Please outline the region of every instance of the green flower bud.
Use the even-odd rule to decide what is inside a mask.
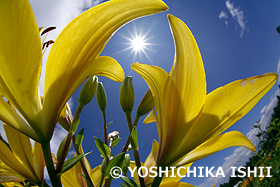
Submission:
[[[97,90],[96,97],[99,108],[104,112],[106,108],[107,102],[107,98],[105,90],[102,83],[100,82],[98,82],[97,86]]]
[[[141,101],[137,109],[137,114],[140,116],[142,116],[150,112],[155,106],[152,94],[150,90],[151,89],[148,89]]]
[[[91,101],[95,94],[96,90],[97,82],[98,82],[98,78],[95,76],[91,76],[84,84],[81,90],[79,97],[79,104],[81,105],[85,105],[89,103]]]
[[[124,165],[122,170],[124,174],[125,175],[126,175],[128,171],[128,167],[130,166],[130,155],[129,154],[125,154],[125,159],[124,157],[125,162],[124,160]]]
[[[124,80],[120,87],[119,94],[119,96],[120,104],[124,112],[130,111],[131,112],[133,108],[134,104],[134,91],[132,83],[132,77],[128,76],[124,78]]]

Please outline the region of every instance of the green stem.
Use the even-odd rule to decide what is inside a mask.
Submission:
[[[86,181],[90,183],[90,186],[94,187],[94,184],[93,184],[88,172],[85,166],[85,158],[82,158],[80,161],[81,167],[83,171],[85,176],[88,180]],[[81,153],[79,149],[79,147],[77,147],[74,145],[75,150],[77,154],[77,155],[81,155]],[[73,134],[72,139],[73,145],[75,141],[75,134],[74,136]]]
[[[41,145],[43,152],[45,160],[46,167],[51,181],[53,187],[62,187],[61,183],[60,178],[55,170],[53,163],[52,158],[50,147],[50,142],[48,141],[46,142],[41,142]]]
[[[133,152],[134,156],[137,169],[137,171],[139,171],[139,169],[142,174],[142,170],[140,170],[141,166],[141,164],[139,154],[137,149],[133,148]],[[129,111],[127,112],[125,112],[127,121],[130,134],[131,137],[131,132],[133,128],[131,117],[131,112]],[[145,187],[145,183],[143,178],[138,175],[140,183],[140,185],[141,187]]]
[[[161,182],[163,177],[156,176],[156,177],[153,182],[152,187],[159,187],[159,186]]]
[[[109,179],[107,180],[106,178],[104,187],[110,187],[111,183],[111,180]]]
[[[106,115],[105,110],[102,110],[103,122],[104,139],[104,143],[107,145],[108,145],[107,136],[107,128],[106,119]],[[105,187],[109,187],[111,184],[111,180],[109,179],[105,179]],[[106,168],[109,162],[109,157],[106,157],[105,159],[106,163]]]
[[[126,152],[130,143],[131,135],[130,137],[130,133],[129,136],[124,147],[123,148],[122,152]],[[140,115],[139,116],[137,112],[133,125],[132,129],[134,126],[136,127],[141,116]]]
[[[107,146],[108,145],[107,136],[107,131],[106,116],[105,111],[106,110],[102,111],[103,120],[103,124],[104,136],[104,142]]]
[[[82,110],[84,106],[85,105],[79,104],[74,117],[73,120],[70,125],[66,141],[65,142],[61,156],[57,165],[56,168],[57,173],[60,173],[61,172],[66,158],[68,154],[68,149],[71,142],[71,141],[73,134],[71,131],[71,127],[73,122],[75,122],[75,120],[76,120],[78,116],[80,116]]]

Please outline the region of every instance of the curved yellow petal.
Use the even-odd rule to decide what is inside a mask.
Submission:
[[[147,124],[152,123],[157,121],[156,117],[157,118],[155,115],[155,112],[152,110],[145,118],[143,121],[143,124]]]
[[[162,121],[163,125],[167,132],[165,141],[160,143],[162,147],[160,155],[164,155],[164,157],[160,157],[159,163],[164,165],[174,157],[176,157],[176,148],[171,145],[176,145],[180,144],[185,135],[193,124],[191,123],[198,115],[204,104],[206,96],[206,84],[204,68],[199,49],[195,40],[191,32],[183,21],[171,15],[168,15],[169,23],[173,34],[176,52],[172,70],[170,73],[170,78],[167,82],[164,90],[163,107],[165,111],[164,121]],[[172,134],[176,134],[176,136],[172,136]]]
[[[184,149],[187,151],[189,151],[200,144],[217,135],[220,134],[249,112],[256,104],[269,90],[273,86],[277,79],[277,74],[273,73],[269,73],[263,75],[251,77],[249,78],[235,81],[217,89],[208,94],[204,107],[198,119],[192,127],[186,136],[186,137],[180,146],[180,149]]]
[[[196,187],[192,185],[187,183],[179,182],[172,182],[168,183],[160,184],[160,187]]]
[[[30,180],[34,182],[36,182],[36,179],[30,174],[28,170],[25,169],[25,167],[17,158],[12,152],[9,148],[4,142],[0,141],[0,159],[9,167],[13,170],[15,171],[24,178]]]
[[[10,147],[14,154],[23,165],[25,166],[26,170],[28,170],[29,174],[33,176],[34,179],[36,179],[36,181],[32,180],[35,182],[43,181],[43,178],[39,178],[36,171],[35,164],[34,156],[33,151],[29,138],[11,127],[3,123],[5,131],[9,144]]]
[[[5,182],[19,182],[24,180],[24,178],[17,173],[17,172],[13,170],[9,167],[1,160],[0,161],[0,184],[4,183]]]
[[[29,137],[30,137],[36,141],[40,141],[40,139],[39,137],[31,127],[26,123],[12,107],[0,96],[0,119],[7,124],[21,132]]]
[[[92,181],[94,185],[95,186],[99,186],[101,181],[102,174],[101,170],[101,166],[100,165],[91,170],[90,175]],[[105,181],[102,181],[102,185],[104,182]]]
[[[196,148],[187,154],[186,156],[171,164],[174,166],[181,166],[191,162],[193,162],[208,156],[224,149],[230,147],[237,146],[241,146],[253,151],[255,151],[254,145],[241,133],[237,131],[232,131],[215,137],[209,140]]]
[[[41,42],[37,25],[31,8],[28,0],[16,0],[12,1],[0,1],[0,39],[1,43],[0,48],[0,86],[4,93],[2,93],[18,110],[28,121],[34,121],[38,120],[38,114],[41,108],[38,93],[38,86],[40,74],[42,57]]]
[[[162,123],[164,121],[163,117],[165,116],[163,108],[163,96],[165,84],[169,76],[162,68],[155,66],[138,63],[132,63],[131,68],[143,78],[146,82],[150,88],[151,91],[154,98],[155,105],[157,112],[158,120],[159,120],[158,124],[159,142],[163,142],[162,141],[166,134],[166,128],[163,128]]]
[[[132,1],[128,0],[113,0],[101,4],[88,10],[74,19],[61,33],[56,40],[50,51],[46,67],[44,111],[47,107],[45,114],[54,113],[59,113],[65,102],[65,97],[73,94],[74,89],[82,83],[89,75],[85,76],[81,79],[81,75],[88,63],[94,61],[98,56],[113,33],[124,24],[136,18],[166,10],[168,7],[160,0],[136,0]],[[50,119],[54,127],[58,116],[55,114],[52,116],[43,117],[43,121]],[[44,132],[45,139],[50,139],[51,133]],[[44,131],[48,128],[44,127]],[[122,79],[117,80],[122,82]],[[54,129],[51,126],[51,131]],[[47,122],[45,126],[49,125]],[[101,71],[100,74],[104,74]],[[54,106],[53,103],[57,103]]]

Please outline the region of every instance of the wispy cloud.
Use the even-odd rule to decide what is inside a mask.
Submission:
[[[225,20],[225,24],[228,25],[228,20],[227,22],[228,17],[227,13],[225,11],[221,11],[218,17],[220,18],[218,19],[224,19]]]
[[[201,187],[207,187],[216,184],[216,185],[228,182],[229,178],[229,177],[232,173],[232,171],[231,167],[237,167],[245,165],[245,164],[249,159],[252,155],[252,151],[249,150],[242,147],[239,147],[234,150],[233,154],[225,158],[222,167],[226,177],[208,178],[205,183],[204,183],[198,186]],[[273,109],[277,106],[278,100],[275,96],[280,95],[280,90],[278,89],[274,94],[269,104],[263,107],[261,111],[262,116],[261,117],[259,123],[262,129],[264,129],[268,126],[271,119],[272,114],[274,113]],[[257,137],[256,136],[259,132],[260,131],[256,128],[252,128],[246,135],[247,137],[254,145],[257,148],[259,142]],[[279,63],[280,65],[280,60]]]
[[[237,23],[240,29],[241,29],[240,33],[240,37],[243,37],[244,32],[246,29],[246,23],[247,21],[244,15],[243,9],[242,11],[240,8],[241,7],[235,7],[233,3],[230,2],[230,0],[226,0],[225,3],[227,9],[232,17]],[[229,23],[228,20],[228,16],[226,12],[222,10],[219,15],[219,19],[221,19],[225,20],[225,23],[228,27]]]

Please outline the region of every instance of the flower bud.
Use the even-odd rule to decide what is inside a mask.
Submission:
[[[106,108],[107,102],[107,98],[105,90],[102,83],[100,82],[98,82],[97,86],[97,90],[96,97],[99,108],[104,112]]]
[[[126,175],[129,169],[128,168],[130,165],[130,155],[129,154],[125,154],[124,162],[123,169],[122,168],[124,175]]]
[[[108,134],[108,139],[109,141],[112,137],[112,140],[118,139],[119,137],[119,132],[118,131],[114,131]]]
[[[58,121],[63,128],[67,131],[69,130],[70,126],[71,125],[73,121],[73,117],[72,114],[71,109],[68,103],[67,102],[61,111]]]
[[[132,77],[128,76],[124,78],[124,80],[120,87],[119,94],[119,96],[120,104],[124,112],[130,111],[131,112],[133,108],[134,104],[134,91],[132,83]]]
[[[97,83],[98,79],[96,76],[91,76],[84,84],[81,90],[79,97],[79,104],[81,105],[85,105],[89,103],[91,101],[95,94],[96,90]]]
[[[137,114],[140,116],[142,116],[150,112],[155,106],[152,94],[150,90],[151,89],[148,89],[141,101],[137,109]]]

